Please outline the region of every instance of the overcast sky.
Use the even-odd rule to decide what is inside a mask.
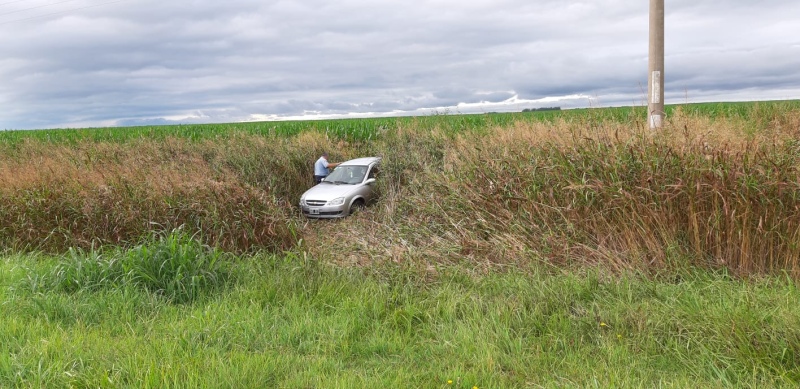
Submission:
[[[646,105],[649,5],[647,0],[566,1],[562,0],[307,0],[303,1],[201,0],[0,0],[0,129],[16,129],[182,123],[204,123],[350,116],[517,111],[527,108],[558,106],[563,108]],[[666,103],[790,99],[800,99],[800,3],[796,0],[666,0]]]

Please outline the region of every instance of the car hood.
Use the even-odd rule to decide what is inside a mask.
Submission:
[[[323,200],[328,201],[336,198],[345,196],[360,186],[358,185],[352,185],[342,184],[338,185],[329,183],[322,183],[313,187],[304,193],[305,200]]]

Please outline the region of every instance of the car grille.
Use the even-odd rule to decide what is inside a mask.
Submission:
[[[309,206],[324,206],[326,203],[326,201],[322,200],[306,200],[306,204]]]
[[[340,215],[344,212],[342,211],[324,212],[320,212],[316,214],[311,214],[311,213],[307,211],[303,211],[303,212],[305,215],[316,216],[335,216]]]

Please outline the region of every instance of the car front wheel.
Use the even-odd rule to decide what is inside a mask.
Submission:
[[[360,200],[357,200],[351,205],[350,212],[351,215],[362,211],[366,208],[365,203],[362,199],[358,199]]]

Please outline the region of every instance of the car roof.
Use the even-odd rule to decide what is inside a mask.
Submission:
[[[346,161],[341,163],[339,166],[356,165],[368,165],[379,161],[382,159],[379,157],[366,157],[362,158],[358,158]]]

